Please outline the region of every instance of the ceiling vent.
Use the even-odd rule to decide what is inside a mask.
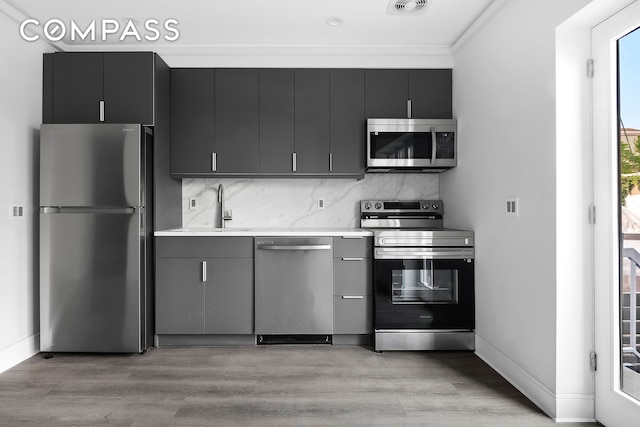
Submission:
[[[390,0],[387,9],[387,14],[392,15],[400,15],[404,16],[409,15],[418,15],[424,13],[428,6],[431,2],[431,0]]]

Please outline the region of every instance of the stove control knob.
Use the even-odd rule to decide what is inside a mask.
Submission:
[[[375,203],[375,208],[377,209],[381,209],[382,207],[382,203],[378,202]]]
[[[432,205],[432,209],[434,210],[438,210],[439,209],[439,205],[437,203],[433,203]]]
[[[372,205],[370,202],[366,202],[364,206],[365,209],[367,210],[371,209]]]
[[[424,202],[423,202],[421,206],[423,208],[421,209],[428,210],[429,208],[429,207],[428,203]]]

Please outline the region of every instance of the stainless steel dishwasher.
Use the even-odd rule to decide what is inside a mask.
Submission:
[[[255,239],[255,332],[258,336],[258,344],[295,343],[330,343],[333,331],[333,253],[331,237],[261,237]]]

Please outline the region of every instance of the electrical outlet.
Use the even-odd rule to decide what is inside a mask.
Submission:
[[[321,210],[325,209],[325,200],[323,198],[319,198],[317,201],[317,205],[319,210]]]
[[[197,199],[194,197],[190,197],[189,200],[189,210],[193,210],[197,209]]]
[[[509,216],[518,216],[519,214],[519,199],[516,197],[510,197],[506,198],[506,215]]]
[[[9,214],[11,219],[20,219],[25,216],[24,215],[24,207],[20,205],[10,205],[10,214]]]

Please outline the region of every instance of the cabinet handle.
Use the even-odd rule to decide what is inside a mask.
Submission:
[[[343,256],[342,261],[364,261],[364,258],[360,257],[344,257]]]
[[[215,153],[212,153],[211,162],[211,168],[214,173],[217,169],[217,153],[213,152]]]
[[[333,157],[332,153],[329,153],[329,171],[332,172],[333,170]]]
[[[99,103],[99,120],[100,122],[104,122],[105,120],[105,102],[104,100],[100,100]]]
[[[341,299],[362,299],[365,297],[363,296],[355,296],[345,295],[341,297],[343,298]]]
[[[207,263],[206,261],[202,261],[202,282],[206,282],[207,280]]]
[[[412,103],[411,99],[408,99],[407,102],[407,118],[412,118]]]
[[[293,172],[296,172],[297,170],[297,155],[294,151],[294,153],[292,153],[292,168]]]

